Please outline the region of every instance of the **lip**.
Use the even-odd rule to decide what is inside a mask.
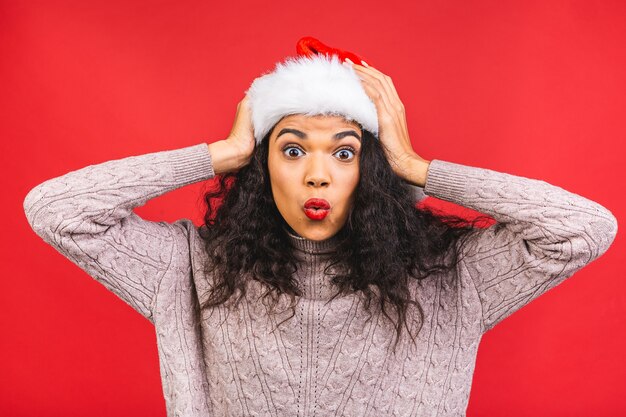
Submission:
[[[323,220],[328,214],[331,207],[329,202],[323,199],[315,198],[311,198],[305,202],[303,209],[307,217],[313,220]]]
[[[330,208],[330,204],[327,200],[319,198],[310,198],[305,202],[304,206],[305,210],[307,208],[317,208],[327,210],[331,209]]]

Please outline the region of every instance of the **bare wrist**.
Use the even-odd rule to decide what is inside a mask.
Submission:
[[[233,172],[238,170],[245,165],[246,159],[241,154],[240,150],[234,145],[225,139],[211,143],[208,146],[211,156],[213,164],[213,168],[216,175],[224,173]]]
[[[425,187],[427,176],[429,166],[431,161],[420,158],[413,158],[410,164],[410,168],[408,171],[408,182],[414,185],[421,187]]]

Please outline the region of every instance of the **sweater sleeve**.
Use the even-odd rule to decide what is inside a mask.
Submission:
[[[502,320],[563,281],[607,251],[616,236],[618,227],[616,218],[608,209],[593,201],[543,181],[440,160],[432,160],[428,169],[424,190],[425,194],[463,206],[491,216],[497,222],[491,226],[473,231],[459,248],[459,266],[462,273],[468,273],[474,283],[482,306],[483,316],[483,333],[489,330]]]
[[[177,242],[187,241],[186,228],[164,222],[152,222],[143,219],[133,212],[134,208],[144,205],[148,200],[185,185],[214,177],[212,160],[206,143],[183,148],[133,156],[89,166],[46,181],[36,186],[26,195],[23,205],[28,222],[36,234],[153,323],[153,308],[160,281],[170,267]]]

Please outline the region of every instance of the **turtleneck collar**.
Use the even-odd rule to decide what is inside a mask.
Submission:
[[[296,256],[301,261],[294,276],[302,290],[302,297],[306,299],[317,300],[329,300],[337,293],[337,288],[331,281],[328,275],[334,273],[334,265],[330,270],[326,270],[330,256],[336,249],[340,241],[340,234],[337,234],[327,239],[319,241],[311,240],[298,235],[293,231],[288,228],[284,228],[291,246],[295,248]]]
[[[293,246],[297,249],[307,253],[317,254],[328,253],[332,253],[336,248],[339,242],[339,235],[337,234],[327,239],[319,241],[311,240],[298,235],[285,228],[289,240]]]

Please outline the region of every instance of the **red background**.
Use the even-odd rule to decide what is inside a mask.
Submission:
[[[328,0],[301,4],[294,2],[109,1],[0,2],[1,140],[3,244],[0,330],[0,416],[165,416],[154,328],[150,323],[36,236],[28,225],[21,206],[26,193],[40,182],[82,167],[112,159],[224,139],[230,130],[238,102],[253,79],[293,52],[300,36],[312,35],[327,44],[359,53],[372,65],[391,76],[407,110],[410,134],[416,151],[426,159],[441,159],[543,180],[601,203],[624,222],[624,141],[626,134],[626,1],[462,1],[430,2],[364,1],[347,5]],[[623,240],[619,233],[608,253],[485,334],[478,355],[468,416],[626,416],[624,345],[626,322]],[[200,182],[151,201],[136,212],[151,220],[201,219]]]

